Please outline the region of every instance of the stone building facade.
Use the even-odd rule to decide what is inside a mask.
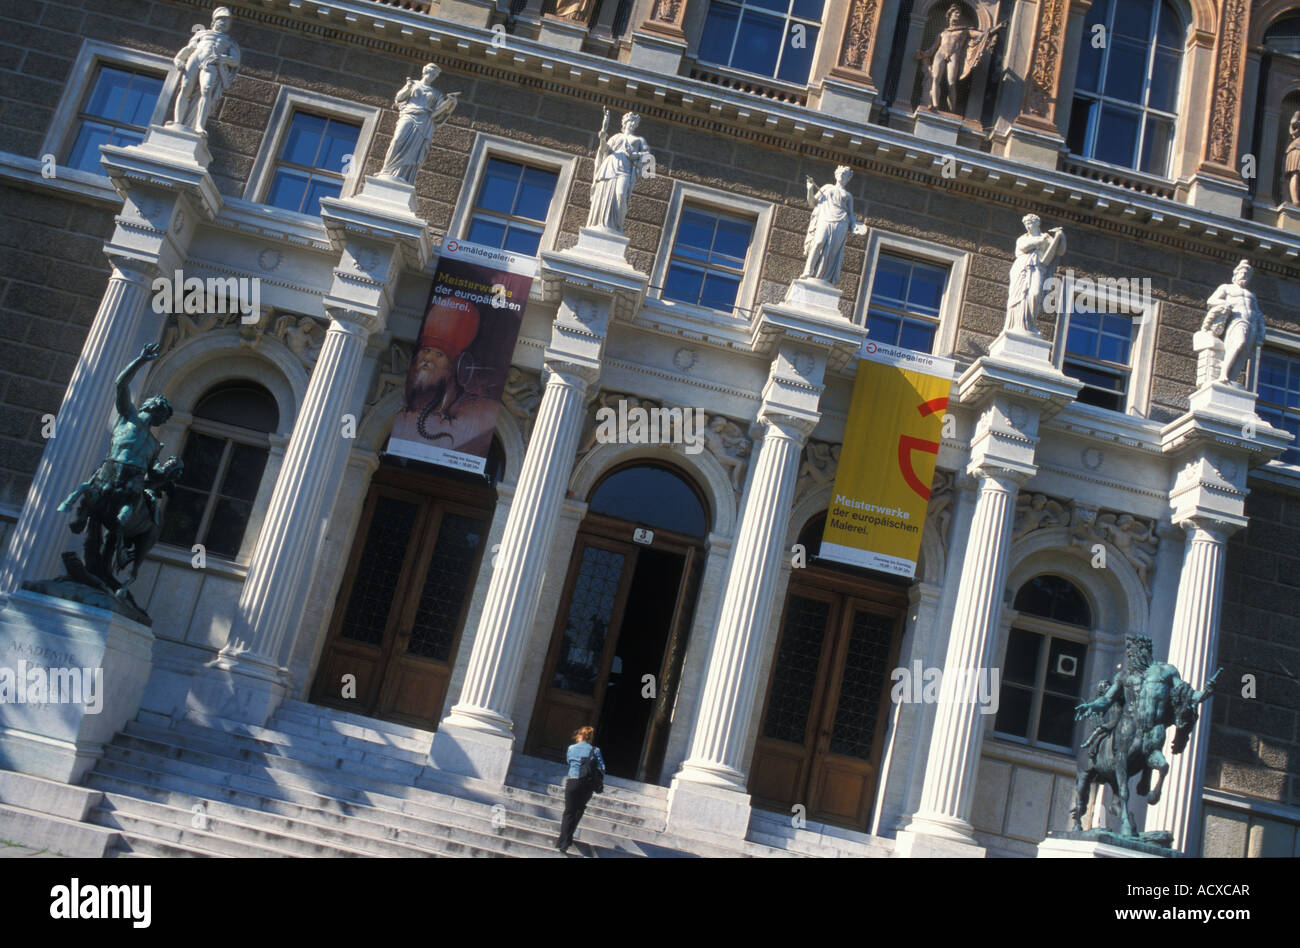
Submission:
[[[1069,824],[1079,729],[1060,731],[1060,709],[1121,662],[1126,632],[1144,633],[1196,685],[1224,666],[1213,708],[1145,822],[1206,856],[1300,853],[1300,456],[1286,438],[1300,430],[1300,209],[1287,201],[1286,124],[1300,99],[1300,6],[1279,1],[976,0],[958,5],[971,42],[1002,24],[987,57],[956,85],[956,112],[929,107],[928,59],[952,3],[795,0],[781,11],[745,0],[629,0],[557,5],[539,0],[266,0],[229,3],[242,61],[197,150],[186,155],[156,139],[179,81],[171,60],[212,7],[187,0],[47,1],[0,6],[10,40],[1,44],[0,503],[6,529],[4,594],[52,574],[74,541],[54,507],[103,454],[113,377],[146,342],[164,346],[139,389],[165,394],[176,410],[160,436],[176,453],[215,451],[208,483],[190,485],[193,522],[155,547],[135,589],[156,637],[140,719],[265,723],[290,696],[430,729],[434,766],[500,781],[520,755],[553,757],[573,724],[599,719],[624,777],[669,787],[669,825],[745,836],[758,808],[893,840],[899,854],[1032,855],[1047,832]],[[442,241],[467,240],[482,217],[530,232],[540,264],[497,428],[489,480],[466,479],[384,456]],[[900,320],[958,364],[916,579],[906,583],[789,555],[796,543],[815,543],[845,433],[857,346]],[[1042,344],[1019,348],[1003,330],[1014,242],[1028,213],[1066,231],[1072,285],[1116,286],[1123,345],[1086,351],[1088,313],[1073,295],[1039,320]],[[806,175],[825,183],[842,163],[867,230],[845,249],[838,317],[795,307],[786,293],[805,265]],[[602,110],[637,112],[656,165],[630,199],[621,261],[583,245]],[[395,129],[394,92],[428,60],[442,67],[436,87],[461,99],[435,136],[407,208],[368,199]],[[1214,385],[1205,301],[1245,257],[1270,335],[1239,388]],[[705,451],[601,442],[593,437],[595,409],[630,399],[647,406],[697,406],[720,431]],[[256,320],[157,315],[148,304],[153,279],[175,273],[259,280]],[[740,265],[707,264],[734,292],[725,306],[683,300],[672,281],[689,220],[749,229]],[[891,700],[891,669],[1000,668],[1003,719],[960,705]],[[541,214],[487,207],[487,180],[534,170],[550,195]],[[647,668],[663,689],[643,707],[619,699]],[[766,16],[785,32],[770,61],[750,28]],[[347,156],[298,158],[295,143],[313,134]],[[886,291],[899,275],[937,288],[929,299]],[[581,626],[590,667],[565,672]],[[653,527],[660,539],[638,548],[635,527]],[[285,181],[308,182],[293,209]]]

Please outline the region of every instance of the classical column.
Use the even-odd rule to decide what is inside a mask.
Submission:
[[[371,326],[360,314],[334,311],[297,418],[241,593],[230,638],[219,659],[218,666],[264,682],[266,691],[284,693],[281,669],[286,657],[284,643],[302,608],[310,573],[322,536],[321,516],[325,500],[332,500],[346,462],[345,419],[363,360]]]
[[[1239,216],[1249,190],[1243,182],[1237,162],[1248,47],[1247,42],[1251,5],[1247,0],[1227,0],[1219,5],[1213,85],[1210,92],[1203,158],[1191,178],[1188,199],[1195,206],[1231,216]]]
[[[701,699],[697,707],[697,722],[688,756],[676,778],[745,793],[744,758],[750,720],[759,683],[761,649],[770,624],[800,456],[815,420],[764,410],[758,418],[763,431],[735,544]]]
[[[1236,530],[1236,525],[1194,516],[1180,523],[1187,533],[1167,661],[1178,669],[1182,679],[1199,690],[1218,668],[1218,642],[1227,537]],[[1146,831],[1166,830],[1174,834],[1173,847],[1191,855],[1199,852],[1202,814],[1201,801],[1208,748],[1210,703],[1201,708],[1201,720],[1183,754],[1169,756],[1170,765],[1158,803],[1147,808]]]
[[[988,466],[969,472],[978,479],[976,500],[960,576],[954,616],[943,666],[943,685],[932,729],[920,805],[906,832],[975,847],[969,818],[983,737],[984,715],[977,698],[978,676],[986,673],[995,660],[1003,593],[1005,588],[1015,501],[1024,472]]]
[[[112,273],[55,420],[54,436],[49,439],[10,540],[0,579],[0,592],[14,592],[23,580],[48,579],[60,573],[59,554],[81,539],[68,532],[69,515],[57,512],[57,506],[93,471],[105,453],[111,416],[115,413],[115,377],[139,353],[138,339],[156,267],[146,262],[120,257],[114,259]]]
[[[511,710],[517,689],[519,673],[535,614],[557,521],[564,500],[584,416],[588,389],[596,375],[559,359],[547,362],[545,387],[495,564],[459,701],[440,727],[463,728],[512,739]]]

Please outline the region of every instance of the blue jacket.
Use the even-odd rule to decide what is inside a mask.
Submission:
[[[569,767],[568,778],[573,779],[579,778],[579,770],[582,760],[594,753],[597,765],[602,774],[605,772],[605,766],[599,749],[589,743],[581,741],[569,746],[566,752],[566,757]]]

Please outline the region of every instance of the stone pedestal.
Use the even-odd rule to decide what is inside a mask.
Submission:
[[[579,242],[568,252],[574,255],[594,257],[600,262],[615,261],[625,264],[629,239],[625,234],[605,228],[582,226],[579,231]]]
[[[170,122],[162,126],[154,125],[150,127],[144,140],[138,148],[163,151],[198,167],[205,169],[210,165],[212,156],[208,147],[206,133],[196,131],[186,126]]]
[[[538,41],[550,47],[574,51],[580,50],[587,35],[587,28],[584,24],[548,14],[541,18]]]
[[[964,125],[960,117],[947,113],[939,112],[924,108],[918,108],[915,115],[913,133],[919,137],[946,146],[953,146],[957,144],[959,135]]]
[[[1300,233],[1300,207],[1292,204],[1282,204],[1277,210],[1275,226],[1290,233]]]
[[[787,306],[827,319],[838,320],[843,318],[840,309],[841,289],[823,280],[798,278],[790,284],[784,301]]]
[[[434,12],[436,18],[450,22],[484,29],[489,26],[496,10],[496,0],[440,0]]]
[[[968,828],[964,824],[954,825],[952,837],[935,834],[936,824],[931,823],[923,833],[909,827],[896,834],[895,855],[899,858],[958,858],[979,859],[987,857],[986,850],[977,844],[972,837],[963,834]]]
[[[361,193],[361,198],[378,206],[411,215],[415,214],[414,186],[400,180],[385,176],[366,175]]]
[[[104,745],[135,716],[152,666],[153,634],[148,627],[110,611],[22,589],[12,595],[0,615],[0,768],[70,783],[78,782],[102,755]],[[34,683],[45,681],[44,702],[32,701]]]
[[[639,30],[633,33],[631,49],[628,64],[633,67],[656,73],[675,76],[679,73],[687,47],[685,40],[658,33]]]
[[[1210,331],[1203,330],[1193,333],[1193,348],[1197,358],[1197,370],[1196,377],[1198,391],[1217,381],[1221,370],[1225,349],[1223,340]]]
[[[994,152],[1012,160],[1040,167],[1053,169],[1057,167],[1065,140],[1054,130],[1036,129],[1019,121],[1009,126],[1005,134],[994,134]]]
[[[876,94],[874,87],[860,82],[837,79],[833,73],[824,79],[815,106],[819,111],[845,120],[865,123],[869,121]]]
[[[1195,207],[1214,213],[1232,217],[1241,217],[1243,202],[1249,198],[1249,189],[1238,179],[1228,179],[1203,171],[1199,171],[1192,176],[1188,196],[1189,203]]]
[[[1104,858],[1149,859],[1172,858],[1180,855],[1169,848],[1140,840],[1122,838],[1111,832],[1092,830],[1090,831],[1061,833],[1053,832],[1037,847],[1037,858]]]

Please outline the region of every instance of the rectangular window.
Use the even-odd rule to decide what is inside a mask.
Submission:
[[[101,64],[98,68],[92,87],[77,117],[78,130],[65,162],[69,167],[101,175],[99,145],[127,146],[142,142],[161,93],[165,77],[133,71],[117,66]]]
[[[539,249],[560,175],[556,172],[492,157],[487,161],[476,197],[465,240],[529,256],[535,256]]]
[[[313,215],[320,214],[320,198],[340,196],[361,129],[360,125],[297,110],[293,115],[284,137],[274,174],[264,203],[281,209]]]
[[[917,261],[881,251],[877,259],[868,303],[867,322],[868,336],[874,341],[933,354],[948,277],[947,268]]]
[[[190,430],[182,457],[184,471],[168,502],[161,541],[188,548],[195,543],[203,543],[209,553],[233,559],[239,555],[269,452],[266,446],[243,443],[218,434]]]
[[[732,216],[708,209],[686,205],[681,211],[662,294],[663,298],[729,313],[734,310],[744,275],[744,269],[755,227],[754,220]]]
[[[1135,324],[1133,317],[1127,315],[1078,311],[1070,313],[1062,369],[1064,373],[1082,382],[1083,386],[1078,396],[1079,402],[1123,412],[1127,402]]]
[[[1300,356],[1266,349],[1262,353],[1258,375],[1258,393],[1257,410],[1259,415],[1271,425],[1288,431],[1300,441]],[[1294,443],[1277,459],[1283,463],[1300,465],[1300,445]]]
[[[711,0],[699,45],[698,60],[802,85],[807,84],[820,29],[825,0]]]
[[[1081,686],[1087,650],[1085,643],[1070,639],[1021,629],[1011,629],[1003,665],[998,708],[994,729],[1000,734],[1072,751],[1074,746],[1074,707],[1081,702]]]

